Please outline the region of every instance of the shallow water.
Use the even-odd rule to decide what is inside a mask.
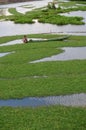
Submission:
[[[7,16],[12,15],[8,10],[9,9],[0,9],[0,16],[5,15]]]
[[[83,20],[86,24],[86,11],[71,11],[73,12],[63,13],[59,15],[71,16],[69,17],[74,16],[83,17],[84,19]],[[83,12],[83,13],[82,14],[82,12]]]
[[[19,44],[23,43],[21,39],[17,40],[14,40],[6,43],[0,44],[0,46],[5,46],[12,45]]]
[[[0,100],[0,104],[1,108],[3,106],[20,107],[24,107],[28,106],[33,107],[42,106],[57,105],[72,106],[78,106],[85,107],[86,105],[86,94],[84,93],[80,93],[82,94],[75,94],[63,96],[62,95],[60,96],[55,96],[41,97],[31,97],[20,99],[14,99],[4,100]]]
[[[60,61],[73,60],[79,60],[86,59],[86,47],[65,47],[60,49],[64,50],[64,52],[56,55],[54,55],[50,57],[48,57],[41,59],[30,62],[31,63],[45,62],[48,61]]]
[[[0,37],[2,36],[6,36],[19,35],[30,34],[49,33],[64,34],[80,35],[86,35],[86,24],[84,25],[69,25],[71,24],[67,25],[61,26],[49,24],[46,23],[46,24],[41,23],[37,22],[33,24],[15,24],[14,22],[10,21],[1,21],[0,24]]]
[[[64,34],[80,35],[86,35],[86,25],[70,25],[71,24],[67,25],[61,26],[49,24],[38,23],[36,20],[36,23],[32,24],[15,24],[14,22],[8,21],[1,21],[0,24],[0,37],[3,36],[21,35],[22,34],[32,34],[45,33],[49,33]],[[16,8],[18,12],[23,13],[24,13],[28,10],[32,10],[32,8],[29,8],[29,9],[22,6],[27,5],[25,6],[29,5],[34,7],[35,8],[39,8],[43,6],[46,6],[48,2],[53,1],[51,0],[43,0],[41,1],[36,1],[19,3],[4,5],[0,5],[0,8],[3,9],[14,7]],[[75,11],[77,12],[66,13],[63,15],[69,16],[79,16],[84,17],[84,20],[82,20],[86,23],[86,15],[86,11]],[[60,14],[62,15],[64,14]],[[8,13],[7,14],[8,16]]]
[[[49,2],[52,2],[52,0],[32,0],[34,1],[24,2],[14,3],[8,4],[0,5],[0,9],[4,9],[2,10],[12,8],[16,8],[17,12],[25,14],[27,11],[30,11],[34,9],[40,8],[46,6],[47,6],[48,1]],[[4,11],[4,15],[7,15],[6,11],[5,13]]]
[[[15,53],[13,52],[7,52],[3,53],[0,53],[0,57],[2,57],[8,55],[12,53]]]
[[[22,40],[23,39],[19,39],[15,40],[1,44],[0,45],[1,46],[6,46],[18,44],[24,44]],[[38,41],[43,40],[45,41],[47,39],[37,38],[28,38],[28,42],[31,40],[35,41],[38,40],[36,41],[40,40]]]
[[[52,2],[52,0],[34,0],[32,1],[26,2],[22,2],[16,3],[6,4],[0,5],[0,8],[13,8],[20,7],[26,5],[34,5],[36,9],[37,6],[39,8],[47,5],[48,2]]]
[[[44,62],[51,61],[59,61],[74,60],[82,60],[86,59],[86,47],[64,47],[60,49],[64,50],[64,52],[56,55],[54,55],[50,57],[48,57],[41,59],[29,62],[32,63]],[[16,40],[6,43],[0,45],[1,46],[5,46],[17,44],[22,44],[22,42],[21,40]],[[0,57],[2,57],[12,53],[14,52],[6,52],[4,53],[0,53]],[[21,41],[20,43],[17,42]]]

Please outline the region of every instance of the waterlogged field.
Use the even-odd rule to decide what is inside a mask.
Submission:
[[[19,44],[7,46],[1,46],[0,49],[0,53],[3,52],[10,52],[14,51],[14,53],[8,55],[3,57],[0,57],[0,99],[5,99],[18,98],[29,97],[33,96],[34,97],[38,96],[39,97],[43,96],[56,95],[63,95],[77,93],[86,93],[86,60],[82,60],[60,61],[53,61],[38,63],[31,64],[30,61],[31,61],[58,54],[62,52],[61,47],[75,47],[86,46],[86,37],[84,36],[70,36],[67,40],[63,41],[38,42],[30,42],[26,44]],[[86,115],[85,117],[86,111],[86,107],[74,107],[54,106],[51,106],[47,107],[42,107],[34,108],[28,107],[24,108],[20,107],[15,108],[7,107],[0,107],[0,130],[45,130],[63,130],[67,129],[72,130],[74,129],[79,130],[85,130],[86,128]],[[60,37],[57,35],[40,34],[38,35],[26,35],[30,38],[53,38]],[[20,39],[24,36],[11,36],[9,37],[1,37],[0,40],[0,44],[3,43],[16,39]]]
[[[78,93],[86,92],[86,77],[85,79],[86,73],[86,60],[78,60],[62,61],[46,62],[31,64],[30,62],[34,60],[40,59],[46,57],[61,53],[63,51],[59,48],[61,47],[74,46],[85,46],[86,44],[86,40],[85,36],[79,37],[81,36],[71,36],[68,40],[64,41],[57,41],[32,43],[30,42],[27,44],[20,44],[9,46],[3,47],[5,46],[0,47],[0,52],[15,52],[11,54],[0,58],[0,87],[1,85],[0,92],[0,98],[16,98],[30,96],[37,96],[56,95]],[[50,35],[38,35],[38,37],[44,38],[48,37],[48,38],[52,36]],[[5,37],[0,40],[2,41],[7,39],[7,41],[9,37]],[[37,37],[37,35],[36,35],[32,37]],[[55,36],[53,35],[52,37],[56,37],[56,34]],[[11,41],[11,36],[10,39]]]
[[[16,23],[23,23],[21,24],[27,23],[32,24],[33,22],[34,24],[33,19],[38,19],[39,22],[43,23],[47,23],[59,25],[65,25],[69,24],[78,25],[86,24],[82,21],[83,19],[83,17],[77,17],[77,16],[75,17],[61,16],[60,13],[64,13],[73,11],[77,11],[81,10],[82,11],[86,11],[86,3],[85,1],[82,6],[82,3],[83,2],[63,2],[59,1],[57,2],[58,8],[50,8],[48,4],[46,7],[44,7],[40,8],[29,11],[28,11],[24,14],[23,14],[19,12],[18,12],[16,8],[9,8],[9,12],[13,15],[5,16],[0,16],[0,19],[10,20],[15,22]],[[30,8],[29,6],[28,8]]]
[[[29,12],[28,12],[24,15],[17,12],[15,8],[11,8],[9,9],[10,13],[14,14],[10,16],[7,16],[5,19],[11,20],[15,22],[16,23],[20,23],[25,24],[23,23],[27,23],[31,24],[29,23],[34,23],[33,20],[34,19],[38,19],[39,22],[45,23],[49,23],[59,25],[73,24],[80,25],[85,23],[82,21],[84,19],[81,17],[74,17],[62,16],[58,13],[63,13],[73,11],[77,11],[79,10],[86,11],[86,7],[85,6],[81,7],[83,6],[79,7],[71,8],[64,9],[60,7],[56,9],[47,9],[49,8],[43,9],[39,9]]]

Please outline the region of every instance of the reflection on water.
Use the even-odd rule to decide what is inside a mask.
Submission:
[[[68,60],[72,60],[76,59],[74,60],[80,59],[78,60],[82,59],[86,59],[86,47],[63,47],[65,48],[60,48],[64,50],[64,52],[50,57],[48,57],[34,61],[30,62],[31,63],[45,62],[48,61],[63,61]]]
[[[86,35],[86,25],[68,25],[61,26],[48,24],[44,24],[36,22],[35,24],[14,24],[13,22],[9,21],[2,21],[4,22],[0,22],[0,32],[1,30],[0,36],[9,36],[14,35],[29,34],[45,33],[52,33],[67,34],[82,35]],[[21,13],[25,13],[27,10],[31,10],[33,8],[28,8],[28,9],[22,6],[27,5],[31,5],[29,6],[33,5],[33,7],[38,8],[36,7],[40,8],[42,6],[46,6],[48,2],[53,1],[51,0],[46,0],[41,1],[27,2],[19,3],[4,5],[0,5],[0,8],[6,8],[16,7],[17,11]],[[76,12],[65,13],[60,15],[73,16],[80,16],[84,18],[83,22],[84,21],[86,23],[86,15],[86,11],[74,11]],[[7,9],[6,10],[4,9],[6,13],[7,16],[8,14]],[[23,7],[20,7],[21,6]]]
[[[4,100],[0,100],[0,106],[4,106],[19,107],[23,107],[28,106],[33,107],[42,106],[57,105],[72,106],[86,106],[86,94],[84,93],[80,93],[82,94],[75,94],[63,96],[55,96],[41,97],[31,97],[20,99],[14,99]]]
[[[22,34],[32,34],[47,33],[67,34],[80,35],[86,35],[86,25],[70,25],[71,24],[67,25],[61,26],[49,24],[45,24],[36,22],[33,24],[14,24],[14,22],[8,21],[2,21],[4,22],[0,22],[0,37],[3,36],[21,35]],[[21,13],[24,13],[33,9],[33,7],[35,8],[39,8],[47,5],[49,3],[47,2],[52,2],[52,0],[43,0],[41,1],[23,2],[19,3],[4,5],[0,5],[0,8],[5,10],[5,9],[7,10],[9,8],[16,8],[17,11]],[[75,11],[77,12],[73,12],[64,14],[64,15],[71,16],[79,16],[84,17],[84,22],[86,23],[86,15],[86,11]],[[26,5],[28,7],[32,6],[32,8],[25,8]],[[4,12],[7,12],[6,15],[8,15],[8,13],[7,11]],[[62,13],[61,15],[63,15]]]
[[[24,2],[14,3],[8,4],[0,5],[0,8],[15,8],[21,6],[27,5],[31,5],[35,6],[36,9],[36,7],[39,8],[47,5],[48,2],[52,2],[52,0],[32,0],[34,1]]]
[[[29,62],[32,63],[44,62],[49,61],[61,61],[72,60],[76,59],[75,60],[79,59],[77,60],[86,59],[86,47],[64,47],[60,49],[64,50],[64,52],[50,57],[48,57],[41,59]],[[1,46],[5,46],[17,44],[22,44],[22,40],[16,40],[6,43],[0,45]],[[8,52],[4,53],[0,53],[0,57],[1,57],[5,56],[11,53],[14,53],[12,52]],[[39,39],[33,39],[36,40],[41,40]]]
[[[23,5],[16,8],[17,11],[24,14],[29,11],[33,11],[31,10],[35,9],[47,6],[48,2],[52,2],[52,0],[42,0],[38,1],[26,2],[26,6],[24,6]],[[25,3],[23,4],[25,5]],[[28,7],[27,5],[28,3]],[[26,8],[25,9],[25,7],[26,7]]]
[[[52,2],[52,0],[40,0],[36,1],[38,0],[35,0],[27,2],[14,3],[2,5],[0,5],[0,8],[3,9],[8,8],[6,9],[11,8],[16,8],[17,12],[25,14],[27,11],[31,11],[31,10],[43,7],[47,6],[48,2]],[[5,15],[5,12],[4,13]]]
[[[84,25],[69,25],[71,24],[67,25],[61,26],[49,24],[46,23],[46,24],[36,22],[33,24],[15,24],[14,22],[8,21],[2,21],[4,22],[0,22],[0,37],[3,36],[10,36],[14,35],[29,34],[33,34],[46,33],[50,33],[69,34],[82,35],[86,35],[86,24]]]
[[[86,24],[86,11],[72,11],[74,12],[63,13],[59,15],[71,16],[75,16],[82,17],[85,19],[83,20]]]

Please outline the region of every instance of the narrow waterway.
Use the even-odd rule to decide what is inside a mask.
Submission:
[[[76,94],[61,96],[63,95],[59,96],[55,96],[41,97],[31,97],[20,99],[12,99],[4,100],[0,100],[0,107],[4,106],[19,107],[28,107],[26,106],[32,107],[45,106],[54,105],[58,105],[71,106],[75,106],[73,107],[77,106],[80,107],[78,106],[85,107],[86,105],[86,94],[84,93],[79,93],[81,94]]]

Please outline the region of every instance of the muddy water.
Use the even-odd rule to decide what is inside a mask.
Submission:
[[[33,107],[42,106],[57,105],[72,106],[78,106],[85,107],[86,105],[86,94],[84,93],[80,93],[82,94],[75,94],[63,96],[55,96],[41,97],[31,97],[20,99],[14,99],[4,100],[0,100],[0,104],[1,108],[3,106],[20,107],[24,107],[28,106]]]

